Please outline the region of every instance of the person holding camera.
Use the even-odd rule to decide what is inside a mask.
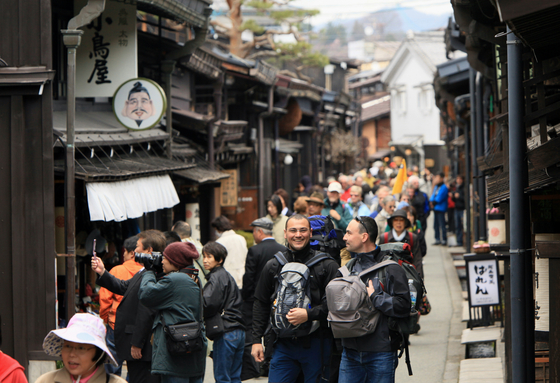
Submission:
[[[198,337],[192,340],[193,344],[198,342],[199,347],[181,351],[169,347],[173,345],[168,335],[177,324],[194,324],[199,323],[199,330],[203,327],[201,322],[202,316],[202,296],[197,276],[198,272],[192,262],[200,257],[193,243],[187,242],[174,242],[165,248],[161,262],[164,276],[158,280],[151,264],[143,262],[147,269],[143,274],[139,294],[140,303],[151,309],[158,311],[153,324],[154,335],[153,339],[152,374],[162,375],[162,383],[202,383],[205,370],[207,341],[201,329]]]
[[[92,269],[99,275],[97,284],[116,294],[124,296],[116,311],[114,330],[116,351],[119,359],[126,360],[129,376],[129,383],[159,383],[159,376],[150,374],[152,355],[152,348],[150,340],[155,315],[155,311],[146,307],[139,301],[138,294],[145,269],[140,270],[129,280],[120,280],[106,271],[101,259],[95,256],[91,260]],[[138,239],[135,251],[137,259],[139,254],[150,255],[155,252],[161,252],[165,249],[166,243],[165,235],[156,230],[147,230],[138,234]]]

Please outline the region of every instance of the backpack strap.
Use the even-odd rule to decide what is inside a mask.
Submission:
[[[344,267],[351,273],[351,269],[352,270],[357,258],[355,257],[349,260]]]
[[[399,265],[398,264],[398,263],[394,261],[390,260],[385,260],[363,271],[358,275],[361,279],[361,277],[376,270],[387,266],[393,264]]]
[[[283,253],[279,251],[273,256],[277,259],[281,266],[283,266],[289,262],[286,258]]]
[[[389,232],[384,232],[383,235],[383,243],[389,243]]]
[[[413,239],[413,233],[411,232],[409,232],[409,236],[411,251],[412,252],[414,240]]]
[[[339,270],[341,273],[343,277],[348,277],[350,275],[350,271],[346,266],[342,266]]]
[[[324,253],[319,253],[306,262],[305,265],[309,268],[310,268],[316,264],[326,259],[331,258],[328,254]]]

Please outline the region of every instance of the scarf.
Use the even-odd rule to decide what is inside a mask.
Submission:
[[[405,237],[408,231],[404,230],[403,231],[400,236],[399,236],[395,230],[396,229],[392,229],[393,238],[398,242],[402,242],[402,241]]]

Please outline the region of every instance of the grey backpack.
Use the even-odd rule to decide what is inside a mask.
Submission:
[[[278,277],[278,281],[273,310],[271,314],[271,327],[275,331],[279,338],[295,338],[308,335],[319,328],[319,321],[308,321],[296,326],[289,323],[286,316],[292,308],[311,308],[311,295],[309,279],[311,274],[310,270],[313,266],[326,259],[332,259],[326,253],[319,253],[305,263],[293,262],[289,262],[280,251],[275,256],[282,268]]]
[[[367,291],[367,287],[361,278],[367,274],[391,264],[397,264],[396,262],[389,260],[378,263],[374,266],[367,269],[356,275],[351,275],[350,270],[345,266],[339,269],[343,276],[334,279],[330,281],[326,288],[326,294],[328,309],[328,320],[332,331],[335,338],[343,338],[360,337],[374,332],[379,320],[380,312],[375,309]]]

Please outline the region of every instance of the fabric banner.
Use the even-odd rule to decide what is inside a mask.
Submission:
[[[118,222],[126,220],[140,217],[145,213],[152,212],[160,209],[173,207],[179,203],[179,198],[175,188],[169,175],[153,176],[123,181],[109,182],[90,182],[86,183],[89,212],[91,221],[114,221]]]

